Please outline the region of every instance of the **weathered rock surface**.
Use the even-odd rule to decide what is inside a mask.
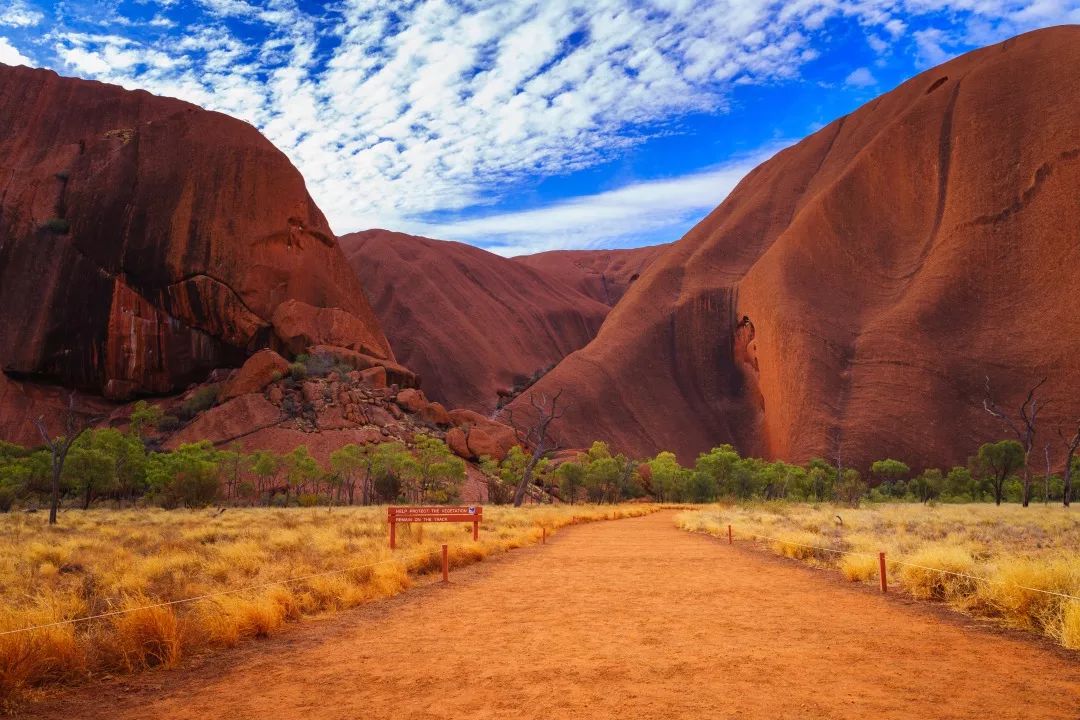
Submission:
[[[585,446],[594,438],[610,439],[618,449],[641,455],[669,448],[686,461],[713,445],[733,441],[742,452],[795,460],[834,453],[838,439],[847,462],[857,464],[888,456],[936,466],[962,462],[981,443],[1007,434],[981,407],[983,379],[989,374],[1002,406],[1017,408],[1032,380],[1046,376],[1045,394],[1054,398],[1042,419],[1047,442],[1057,423],[1080,416],[1080,272],[1080,28],[1073,26],[1038,31],[965,55],[909,81],[777,155],[750,173],[722,204],[641,274],[587,347],[569,356],[535,386],[537,391],[562,391],[570,404],[561,426],[565,444]]]
[[[297,347],[301,338],[337,343],[392,360],[392,355],[360,285],[345,261],[325,219],[308,194],[302,177],[280,152],[248,124],[183,102],[95,82],[63,78],[49,71],[0,66],[0,308],[0,368],[11,374],[50,380],[123,399],[138,393],[168,393],[204,378],[210,368],[236,366],[260,347]]]
[[[519,263],[470,246],[379,230],[371,230],[340,237],[341,245],[369,295],[398,359],[421,376],[421,386],[431,398],[452,405],[490,411],[497,405],[497,388],[508,388],[549,367],[593,337],[610,308],[553,277]]]
[[[638,248],[606,250],[560,250],[515,257],[513,260],[558,279],[597,301],[612,307],[620,300],[629,288],[652,263],[659,256],[670,246],[665,244]]]
[[[248,358],[233,378],[228,381],[221,393],[220,400],[228,400],[245,394],[259,392],[268,385],[284,376],[288,369],[288,362],[276,352],[267,349],[258,352]]]

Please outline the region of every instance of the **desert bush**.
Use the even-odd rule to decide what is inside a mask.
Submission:
[[[182,403],[179,412],[180,417],[186,420],[189,420],[199,413],[210,409],[216,404],[221,390],[221,384],[212,384],[201,387],[197,390],[187,399]]]
[[[308,374],[307,367],[301,362],[293,362],[288,365],[287,372],[290,378],[296,381],[300,381],[305,380]]]
[[[314,353],[310,355],[302,354],[297,356],[296,362],[304,366],[305,370],[305,377],[323,377],[334,371],[338,364],[335,357],[326,353]]]
[[[846,554],[840,556],[837,565],[839,570],[844,578],[853,582],[867,582],[878,578],[879,572],[879,564],[878,559],[871,555],[861,554]]]

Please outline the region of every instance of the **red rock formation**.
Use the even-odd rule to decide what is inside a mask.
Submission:
[[[838,436],[847,462],[862,463],[887,456],[936,465],[960,463],[983,442],[1007,433],[980,408],[984,376],[990,376],[1003,406],[1018,406],[1032,378],[1049,377],[1045,390],[1056,402],[1046,409],[1042,434],[1050,442],[1055,422],[1080,416],[1080,272],[1080,27],[1041,30],[966,55],[921,75],[789,148],[751,172],[719,207],[654,262],[612,311],[595,341],[557,366],[535,389],[551,392],[562,388],[569,403],[562,427],[565,444],[585,446],[594,438],[610,439],[620,449],[640,455],[671,448],[686,462],[711,445],[732,441],[744,452],[795,460],[833,452]]]
[[[559,279],[588,296],[608,306],[614,306],[651,263],[670,246],[665,244],[638,248],[607,250],[559,250],[512,258],[517,262]]]
[[[304,341],[334,344],[348,338],[348,347],[390,359],[392,355],[354,273],[347,266],[325,219],[308,194],[301,176],[282,153],[246,123],[181,102],[94,82],[62,78],[49,71],[0,66],[0,308],[0,367],[11,374],[49,379],[123,399],[137,393],[167,393],[203,377],[214,367],[238,365],[253,351],[270,345],[295,351]]]
[[[549,366],[592,339],[609,309],[561,282],[518,263],[470,246],[377,230],[342,236],[340,243],[366,289],[399,360],[420,375],[421,385],[429,396],[453,406],[466,406],[488,411],[496,406],[498,388],[507,388]]]

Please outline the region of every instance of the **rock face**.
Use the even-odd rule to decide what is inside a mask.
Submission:
[[[371,230],[341,237],[341,245],[369,295],[376,312],[400,361],[421,376],[421,386],[429,396],[452,406],[463,406],[489,411],[496,406],[498,388],[508,388],[549,367],[593,338],[609,308],[554,278],[518,263],[470,246],[379,230]]]
[[[263,347],[293,350],[302,341],[336,344],[345,335],[367,354],[393,357],[356,276],[348,267],[325,219],[308,194],[301,176],[282,154],[248,124],[183,102],[94,82],[62,78],[49,71],[0,66],[0,308],[0,367],[13,376],[45,379],[123,399],[139,393],[168,393],[204,377],[211,368],[238,365],[252,352]]]
[[[631,249],[599,250],[559,250],[512,258],[517,262],[559,279],[597,301],[612,307],[620,300],[629,288],[652,263],[659,256],[670,246],[665,244]]]
[[[1080,27],[1041,30],[961,57],[919,76],[782,152],[750,173],[718,208],[652,263],[615,307],[594,342],[566,359],[535,386],[550,393],[562,388],[571,404],[562,424],[564,445],[581,446],[598,437],[638,455],[674,449],[684,462],[716,443],[733,442],[745,453],[796,460],[834,453],[838,440],[847,463],[865,463],[886,456],[934,466],[963,462],[981,443],[1008,433],[981,408],[984,378],[989,375],[1001,406],[1017,408],[1032,381],[1047,376],[1044,395],[1055,400],[1045,411],[1039,442],[1054,442],[1057,423],[1080,416],[1080,201]]]

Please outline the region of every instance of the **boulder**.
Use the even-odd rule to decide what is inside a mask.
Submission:
[[[452,424],[459,427],[466,426],[483,425],[492,422],[489,418],[477,412],[471,410],[458,408],[447,411]]]
[[[319,307],[297,300],[288,300],[277,306],[272,317],[273,331],[283,347],[293,354],[303,353],[315,346],[326,345],[362,353],[383,359],[390,357],[389,352],[382,341],[381,334],[376,334],[360,319],[342,309],[334,307]]]
[[[422,421],[431,424],[445,426],[451,424],[451,420],[447,411],[441,403],[436,402],[432,402],[423,406],[420,410],[418,414]]]
[[[383,388],[387,387],[387,369],[383,366],[376,366],[358,372],[360,382],[377,387]]]
[[[446,435],[445,441],[450,450],[460,457],[467,460],[475,459],[467,443],[467,437],[465,431],[459,428],[455,427],[449,430]]]
[[[266,349],[258,352],[248,358],[236,374],[226,384],[221,393],[220,400],[225,401],[246,394],[260,392],[268,385],[284,376],[288,369],[288,362],[281,356],[272,350]]]
[[[467,446],[473,457],[478,458],[486,456],[499,461],[504,459],[512,447],[519,444],[516,434],[511,428],[497,423],[490,423],[483,426],[474,426],[469,429],[467,435]]]
[[[410,388],[400,391],[395,398],[397,405],[404,409],[417,414],[429,404],[422,391]]]

